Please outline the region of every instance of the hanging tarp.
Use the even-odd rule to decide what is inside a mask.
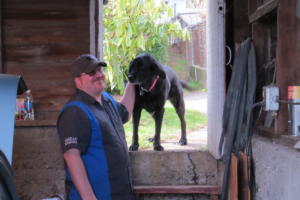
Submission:
[[[14,132],[15,115],[16,107],[16,95],[22,93],[26,90],[26,86],[23,80],[20,76],[4,74],[0,74],[0,150],[3,152],[10,164],[12,163],[13,138]]]

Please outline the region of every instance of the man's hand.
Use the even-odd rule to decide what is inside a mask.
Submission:
[[[135,101],[135,85],[134,85],[131,83],[127,83],[124,94],[120,102],[121,103],[125,106],[129,114],[129,118],[131,116],[133,109]]]

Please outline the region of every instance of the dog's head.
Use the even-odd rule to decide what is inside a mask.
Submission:
[[[163,69],[161,64],[156,61],[150,54],[144,53],[146,54],[141,54],[139,55],[130,62],[129,69],[128,78],[131,83],[142,85],[147,86],[145,85],[151,84],[152,81],[157,77],[164,79],[166,78],[166,75]]]

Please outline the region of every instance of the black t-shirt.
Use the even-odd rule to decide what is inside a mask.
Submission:
[[[88,146],[90,139],[91,130],[90,123],[88,118],[84,112],[78,107],[73,106],[69,107],[63,111],[60,116],[57,124],[61,141],[63,152],[65,152],[69,149],[74,148],[79,149],[81,153],[85,152]],[[96,117],[100,125],[104,135],[108,132],[113,132],[114,135],[123,141],[127,148],[125,137],[122,123],[128,122],[128,113],[125,106],[122,104],[117,102],[118,111],[117,112],[114,106],[109,99],[102,95],[102,105],[89,95],[81,90],[77,90],[76,94],[74,96],[71,100],[77,100],[81,101],[87,105]]]

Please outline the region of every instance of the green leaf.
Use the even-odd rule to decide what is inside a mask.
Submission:
[[[154,0],[115,0],[109,2],[104,8],[104,57],[110,65],[107,76],[110,88],[112,89],[116,89],[121,92],[124,88],[124,80],[126,80],[126,72],[128,69],[129,62],[139,53],[148,51],[161,62],[165,61],[167,56],[168,41],[170,36],[178,37],[182,39],[188,38],[189,35],[187,30],[182,28],[178,22],[174,22],[172,23],[161,19],[166,17],[166,13],[170,18],[172,15],[172,9],[168,7],[163,3],[158,3]]]
[[[139,37],[137,39],[137,45],[140,49],[145,50],[145,40],[143,36],[144,35],[139,35]]]

